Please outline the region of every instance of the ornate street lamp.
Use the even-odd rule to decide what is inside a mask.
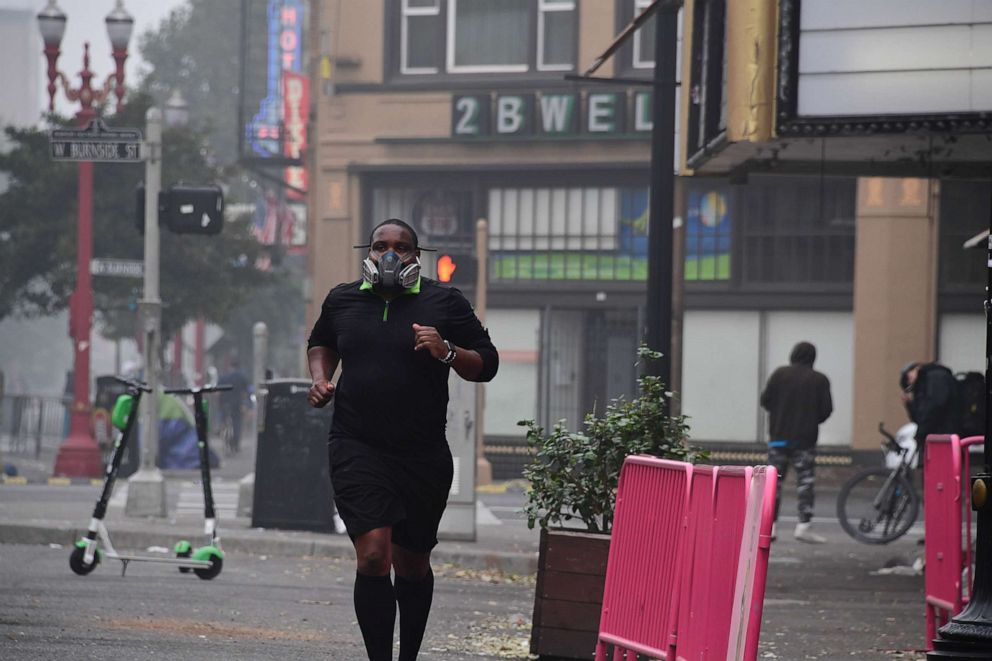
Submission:
[[[179,89],[174,89],[164,107],[163,118],[166,125],[171,128],[183,127],[187,126],[189,119],[189,106]]]
[[[90,266],[92,252],[92,162],[82,160],[78,165],[77,277],[75,289],[70,298],[70,334],[74,347],[73,401],[71,411],[69,436],[60,448],[53,471],[55,475],[96,477],[102,474],[104,467],[91,428],[89,388],[90,370],[90,340],[93,306]],[[97,116],[93,105],[102,105],[113,91],[117,98],[117,110],[121,111],[124,92],[124,65],[128,55],[127,48],[135,20],[124,10],[121,0],[105,19],[116,69],[97,90],[92,87],[88,41],[84,46],[83,68],[80,74],[81,84],[74,89],[65,74],[58,70],[57,63],[67,18],[54,0],[50,0],[37,17],[47,63],[49,109],[53,111],[59,82],[68,101],[81,103],[75,119],[84,128]]]

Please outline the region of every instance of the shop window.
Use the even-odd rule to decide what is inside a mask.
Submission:
[[[624,189],[612,187],[494,188],[489,191],[488,206],[491,278],[505,280],[645,280],[647,270],[647,189]]]
[[[685,231],[685,246],[684,279],[688,281],[716,281],[729,280],[731,276],[731,215],[729,196],[725,184],[707,184],[700,185],[687,185],[687,201]]]
[[[975,293],[977,297],[983,296],[987,278],[987,244],[982,240],[975,248],[964,249],[964,243],[988,228],[990,212],[990,183],[986,181],[948,181],[941,181],[939,223],[939,280],[941,293]]]
[[[420,245],[448,252],[471,254],[474,250],[474,225],[472,211],[472,197],[470,191],[414,188],[374,188],[372,194],[371,216],[368,226],[369,230],[383,220],[390,218],[398,218],[409,222],[418,233]]]
[[[734,197],[740,244],[740,283],[742,288],[769,288],[798,291],[830,285],[849,285],[853,283],[855,242],[855,179],[835,177],[752,176],[748,184],[737,188]]]
[[[571,71],[575,65],[577,45],[576,0],[399,0],[401,6],[399,71],[405,75],[452,73],[524,73],[532,71]]]

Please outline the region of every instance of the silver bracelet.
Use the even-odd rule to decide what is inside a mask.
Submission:
[[[449,340],[442,340],[448,349],[448,353],[444,357],[439,359],[443,364],[447,365],[451,365],[454,361],[456,357],[456,351],[454,347]]]

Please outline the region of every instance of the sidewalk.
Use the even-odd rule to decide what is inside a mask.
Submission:
[[[50,479],[55,453],[47,449],[37,460],[10,455],[5,459],[18,466],[19,478],[0,481],[0,544],[71,544],[85,534],[103,481],[86,478]],[[253,528],[249,517],[233,516],[234,507],[222,508],[220,494],[225,491],[236,493],[237,481],[255,470],[255,444],[246,438],[240,453],[231,457],[220,456],[221,466],[212,472],[222,547],[227,552],[279,556],[307,556],[353,558],[353,548],[348,536],[330,533]],[[195,495],[202,508],[198,470],[165,471],[167,490],[167,518],[138,518],[125,516],[126,478],[118,481],[105,519],[114,546],[119,549],[143,551],[151,546],[171,548],[181,538],[195,543],[203,537],[203,512],[178,507],[179,497]],[[481,505],[477,517],[477,538],[475,542],[441,541],[433,553],[433,560],[440,564],[452,564],[468,569],[497,571],[510,574],[533,574],[537,569],[538,531],[527,529],[524,521],[499,519]],[[219,440],[211,439],[211,448],[221,448]]]

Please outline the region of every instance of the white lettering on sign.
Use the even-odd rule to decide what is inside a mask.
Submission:
[[[615,113],[615,96],[611,94],[590,94],[588,97],[588,124],[587,128],[589,132],[610,132],[614,131],[615,125],[613,121]]]
[[[182,204],[179,209],[180,213],[186,215],[194,213],[194,204]]]
[[[478,99],[471,97],[460,97],[455,104],[455,111],[459,114],[455,126],[455,135],[476,135],[480,132],[478,121],[480,113],[479,103]]]
[[[105,259],[92,259],[90,265],[90,271],[92,275],[101,276],[141,278],[144,272],[144,266],[143,262],[135,260]]]
[[[639,93],[635,95],[634,131],[650,131],[654,128],[651,116],[651,97],[650,93]]]
[[[114,160],[118,156],[116,143],[70,143],[70,154],[72,158],[82,160]]]
[[[545,95],[540,98],[541,119],[543,131],[547,133],[561,133],[569,130],[571,117],[573,110],[574,97],[567,95]]]
[[[523,105],[523,99],[519,97],[509,96],[507,97],[500,97],[497,101],[497,133],[504,134],[508,134],[517,133],[522,126],[524,118],[522,113]]]

